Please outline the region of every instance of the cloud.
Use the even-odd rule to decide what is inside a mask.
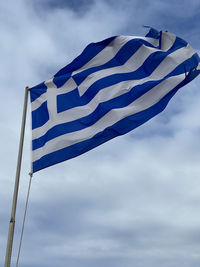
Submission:
[[[180,266],[195,267],[199,265],[199,225],[200,221],[199,210],[200,199],[199,164],[199,125],[198,121],[200,101],[199,77],[191,83],[181,89],[171,101],[165,111],[144,125],[124,136],[115,139],[79,157],[44,170],[34,175],[20,262],[22,267],[49,266],[100,266],[107,265],[116,267],[120,266],[153,267],[161,266],[173,267]],[[59,1],[33,1],[28,4],[22,0],[15,2],[9,0],[0,3],[1,13],[1,69],[0,73],[2,90],[1,107],[1,166],[0,207],[0,240],[1,244],[0,261],[3,264],[14,179],[24,93],[24,87],[28,85],[32,86],[50,77],[80,53],[88,43],[101,40],[110,36],[120,34],[133,34],[144,35],[146,31],[141,25],[146,24],[159,29],[167,29],[192,42],[193,46],[199,50],[198,35],[198,1],[191,1],[189,5],[184,1],[173,3],[158,1],[89,1]],[[26,133],[16,224],[16,231],[13,256],[15,262],[28,181],[28,174],[30,167],[30,113],[29,111]]]
[[[69,1],[61,0],[56,1],[52,0],[44,0],[43,2],[39,1],[33,1],[33,4],[37,11],[38,9],[39,13],[41,10],[41,6],[44,10],[48,9],[48,11],[54,9],[68,9],[79,14],[79,15],[83,15],[95,4],[95,1],[93,0],[73,0]]]

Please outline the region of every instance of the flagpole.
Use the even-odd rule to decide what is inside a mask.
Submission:
[[[21,165],[23,148],[24,138],[25,129],[26,117],[27,109],[28,97],[29,87],[26,87],[25,90],[24,103],[22,120],[21,131],[19,147],[17,164],[16,173],[14,190],[13,197],[11,215],[11,219],[10,219],[8,235],[7,246],[5,259],[5,263],[4,267],[10,267],[12,251],[13,241],[14,232],[15,222],[15,218],[17,203],[18,194],[20,175]]]

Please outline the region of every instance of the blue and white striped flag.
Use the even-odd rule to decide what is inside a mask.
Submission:
[[[187,42],[176,36],[167,32],[159,32],[151,28],[146,37],[128,36],[115,36],[97,43],[92,43],[71,63],[62,69],[52,78],[30,89],[32,112],[32,154],[33,172],[37,171],[52,165],[77,156],[117,136],[122,135],[134,129],[162,111],[179,88],[185,85],[198,75],[200,71],[200,59]]]

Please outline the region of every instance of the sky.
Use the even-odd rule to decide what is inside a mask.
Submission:
[[[74,159],[61,163],[38,172],[33,177],[24,235],[19,266],[24,267],[100,267],[104,266],[115,267],[198,267],[200,260],[200,141],[200,125],[199,121],[200,109],[200,78],[198,77],[189,84],[179,90],[162,113],[128,134],[114,139]],[[148,31],[142,25],[148,25],[159,30],[166,30],[179,36],[189,42],[196,51],[200,53],[200,26],[200,0],[179,0],[173,1],[151,0],[32,0],[0,1],[0,32],[1,36],[0,49],[1,58],[0,71],[1,90],[0,121],[1,125],[0,152],[1,161],[0,176],[0,262],[1,267],[4,262],[16,168],[25,86],[33,86],[51,77],[60,69],[80,54],[87,44],[117,35],[145,35]],[[11,266],[15,266],[18,246],[29,179],[31,143],[30,103],[28,109],[24,149],[21,172],[12,260]]]

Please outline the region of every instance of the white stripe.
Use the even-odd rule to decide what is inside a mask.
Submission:
[[[33,111],[37,109],[47,100],[46,93],[47,92],[44,93],[39,97],[31,103],[31,110]]]
[[[166,51],[170,49],[174,43],[176,39],[176,36],[168,32],[162,32],[161,41],[161,50]]]
[[[188,58],[192,56],[194,52],[192,48],[188,46],[180,49],[171,54],[167,57],[165,59],[153,73],[149,76],[144,78],[145,79],[126,81],[122,82],[103,89],[103,90],[99,91],[97,95],[85,106],[77,107],[71,109],[57,114],[55,121],[50,120],[45,124],[41,127],[33,130],[33,139],[36,139],[43,135],[51,128],[56,125],[70,121],[75,120],[88,115],[93,112],[99,103],[109,100],[124,93],[132,88],[137,85],[142,84],[147,81],[155,80],[159,80],[163,78],[168,74],[180,64]]]
[[[42,147],[38,149],[33,151],[33,162],[39,159],[43,156],[47,154],[51,153],[70,146],[93,137],[93,136],[126,117],[135,114],[148,108],[152,106],[158,102],[168,93],[176,86],[185,79],[185,73],[180,75],[174,76],[167,79],[146,93],[126,107],[119,109],[114,109],[109,112],[97,122],[91,126],[82,130],[66,134],[49,141]]]

